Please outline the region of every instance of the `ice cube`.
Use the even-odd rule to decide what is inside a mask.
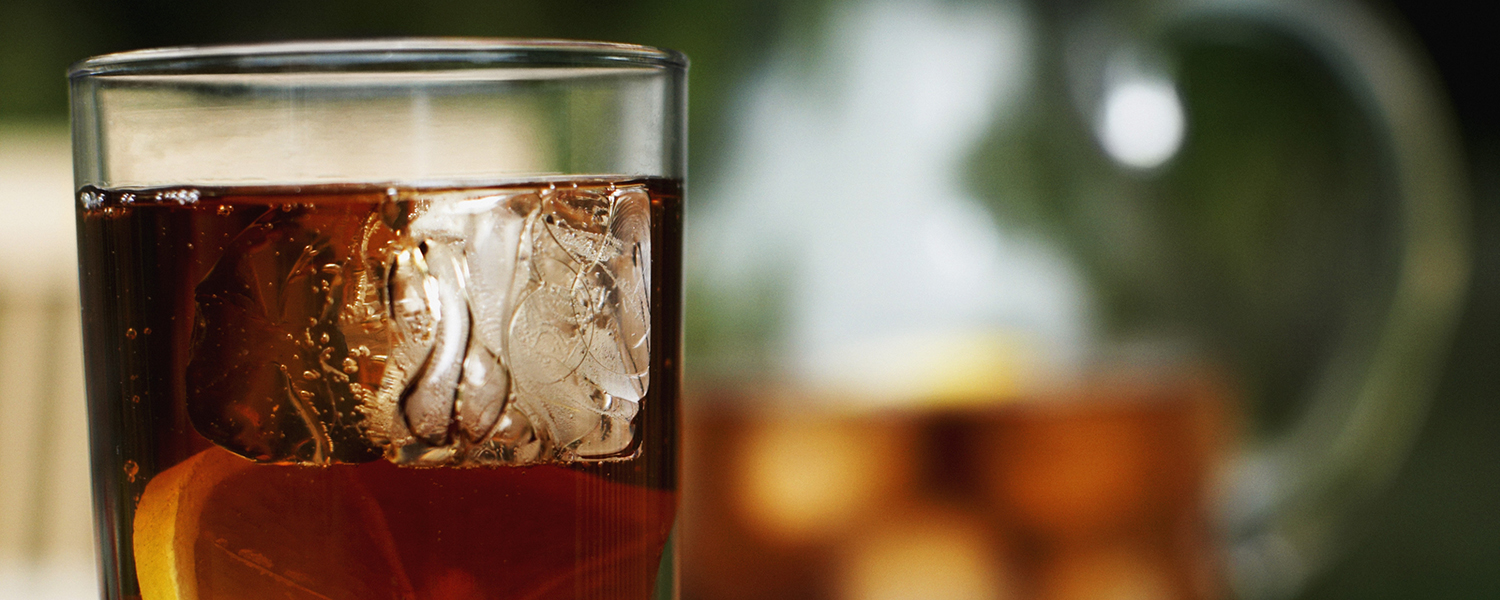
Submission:
[[[530,408],[529,413],[546,417],[550,437],[564,455],[582,458],[602,457],[625,451],[633,439],[631,422],[648,383],[649,335],[649,283],[640,273],[649,271],[649,203],[643,190],[634,189],[602,194],[557,193],[544,197],[543,216],[534,226],[524,293],[512,318],[510,355],[517,401]]]
[[[346,363],[358,365],[363,357],[353,355],[339,322],[347,282],[356,279],[350,268],[353,245],[341,242],[357,238],[363,221],[357,212],[311,225],[305,211],[268,210],[251,222],[229,243],[222,257],[194,290],[197,308],[190,359],[185,373],[188,413],[198,432],[224,448],[256,461],[322,464],[366,461],[379,457],[380,449],[368,441],[357,390],[368,382],[345,370]]]
[[[599,186],[423,192],[394,190],[378,211],[302,226],[295,212],[272,210],[240,236],[199,289],[199,321],[189,392],[204,397],[194,423],[212,440],[249,458],[279,462],[327,463],[366,460],[379,453],[400,464],[512,464],[616,458],[634,448],[633,421],[647,390],[650,353],[650,203],[644,186]],[[216,393],[235,397],[229,402],[207,400]]]
[[[378,396],[368,410],[387,414],[370,418],[371,438],[388,446],[387,456],[401,464],[520,464],[557,460],[588,460],[618,456],[634,446],[633,420],[648,386],[650,258],[649,198],[643,187],[601,188],[460,191],[410,195],[409,215],[388,270],[392,309],[392,348]]]
[[[499,420],[510,390],[509,375],[496,355],[481,343],[478,336],[472,336],[463,364],[463,377],[458,391],[454,418],[470,442],[484,442]]]
[[[410,275],[420,279],[425,292],[422,304],[413,304],[427,311],[423,324],[431,323],[432,330],[424,333],[430,336],[430,349],[412,381],[405,386],[403,410],[409,430],[429,444],[438,445],[446,443],[450,426],[453,420],[453,409],[469,339],[469,309],[464,296],[461,252],[444,242],[429,238],[419,245],[425,260],[411,261],[426,268]],[[398,276],[403,272],[397,269],[392,276]]]

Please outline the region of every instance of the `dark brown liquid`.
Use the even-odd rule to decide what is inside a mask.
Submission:
[[[189,391],[189,365],[195,360],[195,327],[203,329],[194,294],[245,228],[292,221],[338,248],[353,248],[361,224],[389,209],[387,186],[224,187],[159,190],[82,190],[78,226],[92,452],[107,598],[139,598],[133,524],[148,484],[177,465],[226,464],[235,467],[183,478],[181,497],[203,499],[195,531],[175,535],[196,545],[192,574],[199,598],[648,598],[659,585],[658,572],[670,557],[668,541],[676,516],[681,218],[681,182],[651,179],[616,183],[645,183],[651,202],[651,382],[635,420],[640,449],[630,460],[526,467],[400,468],[374,454],[332,466],[254,464],[222,450],[194,428],[193,413],[210,400]],[[222,356],[224,370],[235,369],[234,356]],[[608,185],[601,180],[575,180],[581,185]]]

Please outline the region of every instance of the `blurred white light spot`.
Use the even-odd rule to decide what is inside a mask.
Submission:
[[[1147,169],[1161,165],[1173,156],[1181,146],[1185,127],[1185,119],[1182,105],[1175,89],[1169,81],[1156,79],[1132,79],[1113,86],[1106,95],[1098,131],[1105,150],[1118,162],[1128,167]]]

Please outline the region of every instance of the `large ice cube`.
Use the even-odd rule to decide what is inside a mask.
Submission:
[[[195,426],[216,443],[251,459],[275,462],[325,463],[367,461],[380,453],[401,464],[513,464],[618,458],[635,448],[632,422],[647,391],[650,353],[650,203],[645,186],[559,185],[533,189],[505,188],[433,192],[392,190],[386,204],[372,214],[330,218],[320,206],[301,212],[271,211],[242,233],[198,289],[198,321],[188,386]]]
[[[414,355],[426,355],[420,367],[389,365],[380,396],[400,394],[408,436],[393,418],[391,430],[374,436],[392,441],[392,455],[399,463],[516,462],[608,458],[630,450],[635,435],[631,425],[649,382],[649,198],[643,187],[597,188],[564,187],[489,195],[449,194],[419,198],[401,244],[422,256],[393,263],[391,290],[403,289],[413,278],[436,286],[435,301],[413,303],[427,308],[419,318],[435,322],[436,332],[467,331],[461,359],[457,336],[423,352],[420,339],[406,344]],[[461,315],[445,297],[464,297],[469,311]]]

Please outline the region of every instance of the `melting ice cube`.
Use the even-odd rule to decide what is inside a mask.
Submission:
[[[361,327],[345,328],[341,312],[356,308],[359,297],[347,282],[369,279],[365,251],[383,252],[380,240],[393,238],[393,232],[366,231],[365,215],[352,206],[337,206],[315,213],[305,210],[267,210],[250,222],[227,246],[221,258],[195,290],[196,310],[190,361],[185,372],[188,412],[194,426],[203,436],[243,456],[260,461],[322,464],[374,460],[383,450],[369,441],[361,404],[361,390],[380,374],[368,344],[383,352],[384,334],[373,338]]]
[[[386,457],[401,464],[513,464],[617,458],[634,450],[633,420],[647,389],[650,352],[650,203],[645,186],[595,186],[395,193],[379,215],[366,219],[348,248],[328,249],[327,235],[304,247],[339,285],[317,301],[280,304],[299,308],[281,318],[293,339],[325,334],[335,348],[321,357],[288,347],[250,359],[252,369],[266,370],[296,354],[351,365],[298,405],[296,382],[273,381],[260,387],[283,388],[288,401],[266,405],[218,402],[214,415],[280,416],[268,431],[199,427],[220,445],[255,459],[298,462],[352,462],[382,448]],[[240,263],[262,260],[269,246],[253,237],[226,257],[199,289],[200,337],[214,337],[233,324],[221,314],[225,289],[256,288],[264,280],[288,277],[282,270],[247,272]],[[267,451],[259,441],[288,433],[300,446]],[[229,394],[245,375],[230,373],[215,390]],[[239,293],[228,306],[265,304],[251,294]],[[322,307],[317,316],[302,315],[315,305]],[[306,320],[321,329],[303,332]],[[306,241],[293,235],[284,245]]]

